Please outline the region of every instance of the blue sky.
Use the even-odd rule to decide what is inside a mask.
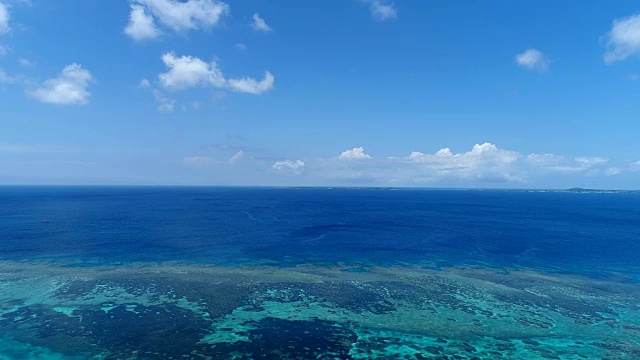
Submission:
[[[285,1],[149,0],[113,1],[91,0],[0,0],[0,184],[187,184],[210,185],[314,185],[537,188],[589,187],[606,188],[640,188],[640,5],[635,1],[562,1],[514,2],[362,0],[332,1]]]

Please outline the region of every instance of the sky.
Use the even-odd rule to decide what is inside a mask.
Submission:
[[[0,184],[108,184],[299,186],[382,186],[490,188],[575,188],[640,189],[640,4],[636,1],[466,1],[348,0],[319,1],[121,0],[0,0]]]

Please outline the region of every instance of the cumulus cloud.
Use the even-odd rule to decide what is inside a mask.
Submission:
[[[152,16],[149,14],[144,6],[137,4],[130,4],[131,9],[129,22],[125,28],[124,32],[136,41],[141,41],[158,37],[160,33]]]
[[[140,41],[155,38],[160,35],[160,26],[164,28],[179,32],[191,30],[207,30],[212,28],[219,24],[222,18],[229,13],[229,5],[221,1],[215,0],[189,0],[185,1],[173,0],[133,0],[131,7],[130,18],[124,32],[135,40]]]
[[[160,82],[163,87],[170,90],[180,90],[192,87],[211,85],[218,87],[224,87],[225,80],[215,61],[208,63],[196,57],[188,56],[177,57],[175,54],[170,52],[163,55],[162,60],[169,69],[169,71],[159,75]]]
[[[339,160],[352,160],[373,159],[370,155],[365,153],[363,147],[356,147],[351,150],[347,150],[341,153],[338,157]]]
[[[236,79],[229,79],[227,82],[227,86],[233,91],[246,93],[253,94],[261,94],[270,90],[274,87],[274,83],[275,77],[268,71],[266,71],[264,79],[259,81],[249,77],[240,78]]]
[[[65,67],[57,77],[47,80],[38,88],[28,93],[40,102],[61,105],[83,105],[88,103],[91,95],[87,89],[92,79],[91,73],[78,64],[74,63]]]
[[[581,177],[613,176],[627,172],[640,171],[640,160],[615,163],[603,157],[572,157],[548,153],[536,154],[523,154],[517,151],[505,149],[488,142],[474,145],[469,151],[456,152],[446,147],[432,153],[414,152],[407,156],[369,158],[361,147],[345,151],[345,159],[338,157],[317,158],[305,161],[292,158],[266,163],[270,158],[248,158],[243,147],[220,144],[207,147],[212,150],[222,150],[234,155],[225,159],[221,153],[215,158],[204,156],[185,157],[182,161],[185,165],[215,168],[219,166],[229,169],[237,168],[239,160],[244,171],[255,165],[255,172],[269,165],[273,172],[284,175],[301,176],[305,179],[313,179],[314,184],[339,185],[440,186],[458,187],[477,186],[521,186],[536,187],[552,178],[557,183],[563,183],[570,187]],[[347,159],[368,159],[363,161],[344,161]]]
[[[228,160],[230,164],[231,163],[235,163],[239,161],[244,155],[244,151],[240,150],[235,154]]]
[[[414,151],[408,156],[371,158],[366,161],[344,161],[348,159],[367,159],[364,149],[357,148],[345,151],[343,157],[321,158],[308,163],[305,170],[306,176],[310,178],[319,177],[329,184],[386,184],[396,186],[400,184],[412,186],[420,184],[458,186],[504,183],[524,184],[532,180],[536,181],[545,176],[566,176],[573,179],[577,176],[613,175],[631,168],[630,164],[611,164],[608,159],[601,157],[570,157],[553,154],[523,154],[514,150],[503,149],[492,143],[481,143],[473,146],[469,152],[455,152],[446,147],[432,153]]]
[[[292,161],[294,160],[284,160],[280,161],[276,161],[271,168],[275,171],[286,174],[295,175],[301,175],[304,170],[305,162],[298,160]]]
[[[386,0],[362,0],[368,4],[370,9],[371,15],[374,19],[381,21],[389,20],[397,18],[397,9],[395,5],[392,1]]]
[[[265,72],[265,78],[259,81],[248,77],[226,80],[216,61],[206,62],[196,57],[188,56],[177,57],[174,53],[170,52],[163,55],[162,59],[169,70],[165,73],[159,74],[159,80],[162,87],[172,91],[182,90],[193,87],[204,86],[211,86],[219,88],[227,88],[233,91],[254,94],[261,94],[272,89],[274,85],[275,78],[269,71]]]
[[[548,70],[550,64],[550,60],[539,50],[531,48],[515,56],[515,61],[518,65],[531,70],[537,71],[544,72]]]
[[[265,21],[264,19],[260,17],[259,13],[255,13],[254,15],[253,13],[252,19],[251,26],[254,30],[264,32],[269,32],[273,30]]]
[[[640,55],[640,14],[636,15],[617,19],[613,21],[611,30],[605,36],[607,50],[604,56],[605,63],[609,64],[626,59],[632,56]]]
[[[420,163],[432,170],[439,176],[451,176],[463,178],[499,178],[509,180],[521,180],[522,176],[521,171],[512,165],[522,156],[517,152],[498,148],[495,144],[489,143],[475,144],[471,151],[463,153],[458,153],[454,154],[449,148],[444,148],[440,150],[433,155],[414,151],[410,155],[408,159],[414,162]]]

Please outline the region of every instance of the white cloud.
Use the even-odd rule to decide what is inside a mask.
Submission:
[[[26,67],[30,67],[34,65],[34,62],[31,61],[27,59],[23,58],[20,58],[17,60],[19,64]]]
[[[176,100],[168,97],[163,94],[163,93],[156,89],[155,88],[152,92],[155,99],[158,105],[158,110],[165,113],[170,112],[174,110],[176,104]]]
[[[0,69],[0,84],[12,84],[17,82],[20,80],[19,77],[15,76],[12,76],[6,73],[4,70]]]
[[[532,166],[539,171],[546,172],[573,173],[583,172],[594,169],[607,163],[609,159],[598,157],[577,157],[573,159],[568,159],[564,156],[552,154],[529,154],[527,157],[527,162]]]
[[[88,103],[91,95],[87,89],[88,85],[92,80],[92,76],[90,72],[78,64],[74,63],[65,67],[61,72],[58,77],[47,80],[38,88],[28,93],[40,102],[61,105],[83,105]]]
[[[169,71],[159,75],[160,82],[163,87],[170,90],[180,90],[192,87],[199,86],[213,85],[217,87],[223,87],[225,84],[225,80],[215,61],[208,63],[196,57],[188,56],[177,57],[175,54],[170,52],[163,55],[162,60],[169,69]]]
[[[245,44],[241,43],[237,43],[236,45],[235,43],[235,48],[239,50],[246,50],[247,48],[247,46]]]
[[[607,51],[604,55],[604,59],[605,63],[610,64],[614,62],[624,60],[631,56],[640,55],[640,14],[636,15],[617,19],[613,21],[611,30],[605,35]]]
[[[129,22],[125,28],[124,32],[136,41],[141,41],[158,37],[161,33],[157,28],[153,18],[146,10],[144,6],[136,4],[131,4],[131,10]]]
[[[0,34],[6,33],[9,32],[10,28],[9,24],[10,16],[10,15],[6,6],[3,2],[0,1]]]
[[[436,176],[451,176],[461,178],[494,179],[515,180],[520,181],[522,178],[521,170],[514,166],[521,156],[518,152],[501,149],[492,143],[475,144],[471,151],[463,153],[453,154],[449,148],[444,148],[440,150],[433,155],[419,152],[412,152],[408,159],[421,164],[434,171]]]
[[[4,144],[0,144],[0,152],[9,153],[23,154],[28,153],[58,153],[69,152],[69,149],[59,146],[35,145],[26,145]]]
[[[151,84],[149,80],[147,79],[142,79],[139,84],[139,87],[145,89],[149,89],[151,86]]]
[[[273,164],[272,169],[278,172],[286,174],[295,175],[300,175],[304,170],[305,162],[298,160],[292,161],[294,160],[281,160],[283,161],[278,161]]]
[[[515,62],[519,65],[528,69],[543,72],[547,71],[550,65],[550,61],[541,51],[536,49],[530,48],[519,54],[515,58]]]
[[[147,79],[142,79],[138,86],[142,89],[150,91],[154,98],[157,104],[157,108],[159,112],[168,113],[174,111],[177,102],[175,99],[171,98],[166,95],[159,89],[154,87],[151,82]],[[183,107],[184,110],[184,104]]]
[[[169,70],[165,73],[159,75],[160,84],[166,89],[174,91],[200,86],[213,86],[219,88],[228,88],[234,91],[253,94],[260,94],[272,89],[274,85],[275,78],[270,72],[266,71],[264,80],[259,81],[248,77],[226,80],[223,74],[215,61],[208,63],[196,57],[188,56],[177,57],[175,54],[170,52],[163,55],[162,59]]]
[[[395,5],[392,1],[386,0],[362,0],[366,3],[369,4],[371,15],[374,19],[381,21],[389,20],[397,18],[397,9]]]
[[[252,17],[253,21],[252,20],[251,26],[254,30],[264,32],[269,32],[273,30],[265,21],[265,20],[260,17],[259,13],[255,13]]]
[[[221,1],[215,0],[189,0],[185,1],[173,0],[133,0],[131,7],[130,20],[125,30],[126,34],[139,41],[156,37],[160,34],[157,23],[164,27],[178,32],[192,30],[205,30],[210,29],[219,24],[223,16],[229,14],[229,5]]]
[[[352,160],[373,159],[370,155],[365,153],[363,147],[356,147],[351,150],[347,150],[341,153],[341,155],[337,157],[340,160]]]
[[[364,149],[357,148],[345,151],[343,157],[327,158],[309,162],[304,170],[308,178],[320,177],[328,184],[386,184],[396,186],[400,184],[412,186],[418,184],[457,186],[477,186],[481,184],[511,183],[522,184],[531,181],[540,181],[543,177],[566,176],[567,181],[575,180],[577,176],[605,176],[633,168],[630,163],[621,165],[611,164],[608,159],[601,157],[569,157],[553,154],[534,154],[524,155],[518,151],[503,149],[491,143],[483,143],[474,145],[470,151],[457,153],[445,147],[432,154],[415,151],[406,157],[381,157],[364,161],[342,161],[353,158],[367,158]],[[640,160],[636,167],[640,171]]]
[[[275,77],[268,71],[266,71],[264,79],[260,81],[247,77],[236,79],[229,79],[227,83],[229,88],[234,91],[239,92],[254,94],[261,94],[270,90],[273,89]]]
[[[244,155],[244,152],[241,150],[240,150],[228,160],[230,164],[231,163],[235,163],[239,161]]]
[[[577,163],[587,168],[589,168],[598,165],[606,164],[609,160],[605,158],[601,157],[576,157],[575,160]]]
[[[618,174],[622,173],[622,170],[620,168],[614,167],[610,167],[605,170],[605,175],[610,176],[618,175]]]
[[[182,163],[186,165],[193,166],[205,166],[215,164],[218,162],[215,159],[207,157],[201,156],[192,156],[190,157],[186,157],[182,159]]]

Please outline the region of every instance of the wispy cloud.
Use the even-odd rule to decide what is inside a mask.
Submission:
[[[242,146],[241,146],[226,144],[209,144],[211,145],[206,145],[205,149],[212,150],[234,150],[234,151],[238,150],[243,150],[246,148]]]
[[[30,153],[61,153],[70,152],[71,150],[67,148],[60,146],[38,145],[27,145],[5,144],[0,144],[0,152],[5,153],[23,154]]]
[[[158,105],[158,110],[165,113],[172,112],[174,109],[176,104],[176,100],[168,97],[162,93],[162,92],[157,89],[152,89],[152,93]]]
[[[60,105],[84,105],[88,103],[91,95],[87,89],[93,78],[90,72],[78,64],[74,63],[65,67],[57,77],[47,80],[39,87],[27,93],[41,102],[46,103]]]
[[[230,164],[231,163],[236,163],[242,159],[244,155],[244,151],[241,150],[236,153],[228,160]]]
[[[31,67],[35,65],[36,64],[32,61],[24,58],[18,58],[17,60],[19,64],[25,67]]]
[[[139,83],[139,88],[150,91],[156,101],[158,111],[165,113],[173,112],[175,108],[177,101],[174,99],[168,96],[162,91],[154,86],[148,79],[142,79]]]
[[[135,40],[139,41],[157,38],[162,32],[160,28],[181,32],[192,30],[205,30],[210,29],[218,25],[223,17],[229,13],[229,4],[216,0],[189,0],[185,1],[173,0],[132,0],[129,22],[124,30],[126,34]]]
[[[607,164],[610,160],[600,157],[583,157],[567,158],[566,156],[551,154],[529,154],[527,157],[527,162],[534,167],[537,171],[541,172],[574,173],[585,172],[601,166]]]
[[[260,17],[259,13],[255,13],[254,15],[253,13],[252,19],[251,26],[254,30],[262,32],[269,32],[274,30],[266,23],[264,19]]]
[[[5,70],[0,69],[0,84],[13,84],[19,82],[21,78],[18,76],[14,76],[10,75],[4,71]]]
[[[607,50],[604,56],[604,61],[608,64],[627,59],[628,57],[640,55],[640,14],[617,19],[613,21],[611,30],[605,36]]]
[[[182,159],[182,163],[186,165],[193,166],[207,166],[215,164],[219,163],[218,162],[218,161],[212,158],[203,156],[191,156],[189,157],[185,157]]]
[[[0,0],[0,35],[7,34],[10,30],[9,22],[10,18],[10,15],[6,5]],[[0,42],[0,56],[6,55],[10,50]]]
[[[3,34],[9,32],[10,28],[9,24],[10,16],[7,6],[1,1],[0,2],[0,34]]]
[[[369,5],[371,16],[375,19],[380,21],[384,21],[393,19],[397,18],[397,14],[398,12],[397,8],[393,2],[389,0],[363,0],[363,2]]]
[[[515,61],[518,65],[523,67],[529,70],[544,72],[548,71],[550,63],[550,61],[547,56],[538,49],[530,48],[519,54],[515,55]]]

